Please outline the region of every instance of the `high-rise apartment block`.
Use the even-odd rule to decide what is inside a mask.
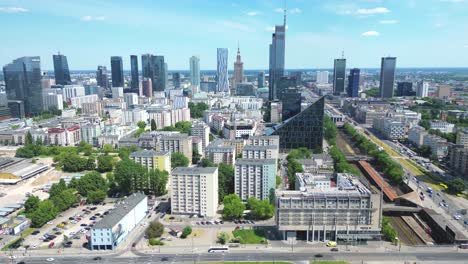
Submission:
[[[263,201],[271,198],[276,186],[276,159],[249,159],[243,158],[237,160],[235,166],[235,178],[234,182],[235,192],[241,199],[243,201],[247,201],[247,199],[253,197]]]
[[[142,151],[134,152],[130,154],[130,159],[148,169],[147,170],[156,169],[164,171],[171,172],[171,156],[169,152],[165,151],[143,150]]]
[[[218,205],[218,167],[208,167],[204,168],[200,167],[177,167],[171,172],[171,213],[175,214],[196,215],[208,217],[215,217]]]
[[[429,83],[426,81],[421,81],[417,83],[416,96],[419,97],[427,97],[428,95],[429,87]]]
[[[199,89],[200,83],[200,60],[199,56],[192,56],[189,61],[190,63],[190,75],[191,85],[193,86],[197,86]]]
[[[191,131],[191,135],[194,136],[201,138],[202,142],[202,153],[198,153],[201,154],[205,153],[205,150],[209,143],[210,143],[209,138],[210,132],[210,128],[206,123],[202,122],[195,122],[192,124]]]
[[[192,159],[192,138],[186,134],[180,133],[172,133],[174,134],[166,135],[162,136],[160,140],[159,145],[160,151],[167,151],[171,153],[173,153],[177,152],[181,153],[189,159],[189,163],[191,163]]]

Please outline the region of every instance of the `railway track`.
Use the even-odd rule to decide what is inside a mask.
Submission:
[[[390,220],[391,225],[395,228],[398,234],[398,238],[399,238],[402,244],[413,246],[416,245],[424,245],[424,243],[414,232],[403,220],[401,217],[391,217],[391,222]]]

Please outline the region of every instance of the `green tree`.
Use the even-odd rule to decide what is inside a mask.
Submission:
[[[105,191],[101,190],[96,190],[94,191],[90,191],[88,192],[87,201],[89,203],[99,203],[104,201],[107,196],[107,194]]]
[[[281,177],[277,175],[276,178],[276,188],[278,188],[282,183],[282,178]]]
[[[113,149],[112,145],[108,144],[104,144],[102,150],[106,155],[112,152],[114,152],[114,147]]]
[[[92,145],[87,143],[83,141],[81,141],[78,147],[78,152],[82,153],[86,156],[90,156],[93,151],[93,147]]]
[[[38,207],[40,203],[40,199],[36,196],[33,195],[29,196],[27,200],[26,200],[24,205],[25,209],[25,213],[28,214],[29,214],[35,211]]]
[[[59,195],[60,194],[64,191],[67,190],[67,186],[64,180],[65,179],[60,179],[60,181],[59,182],[52,185],[49,191],[49,197],[52,198]]]
[[[171,154],[171,164],[172,168],[181,167],[186,167],[189,165],[189,161],[187,157],[183,154],[179,152],[175,152]]]
[[[113,157],[108,155],[102,155],[97,157],[97,161],[98,165],[97,167],[97,171],[102,172],[100,173],[112,171],[114,160],[113,162]]]
[[[156,170],[151,170],[148,172],[149,188],[149,192],[154,194],[156,196],[160,196],[166,194],[167,191],[166,188],[169,177],[169,173],[166,171],[155,169]]]
[[[35,155],[32,149],[28,147],[24,146],[26,147],[21,147],[16,150],[16,152],[15,157],[24,158],[33,158]]]
[[[191,122],[189,121],[180,121],[175,124],[175,129],[180,132],[182,133],[191,134]]]
[[[115,167],[114,174],[114,181],[120,193],[125,194],[129,194],[141,190],[148,188],[148,173],[147,169],[129,159],[125,159],[118,162]]]
[[[146,122],[142,121],[141,121],[137,122],[138,129],[139,128],[144,130],[146,127]]]
[[[153,118],[151,121],[151,131],[156,131],[157,130],[157,126],[155,121]]]
[[[245,206],[240,199],[236,194],[231,194],[226,196],[225,195],[223,202],[224,206],[223,213],[222,215],[224,219],[237,219],[242,217],[245,209]]]
[[[330,118],[326,115],[324,115],[324,136],[327,141],[330,145],[334,145],[336,144],[337,128],[336,126]]]
[[[182,232],[181,237],[181,238],[185,238],[189,236],[192,232],[192,230],[191,226],[188,226],[184,227],[184,228]]]
[[[164,232],[164,226],[158,221],[151,221],[149,225],[145,232],[146,235],[149,239],[154,238],[161,237]]]
[[[25,145],[32,145],[33,143],[33,139],[31,134],[29,130],[26,134],[25,141]]]
[[[201,158],[200,165],[203,167],[216,167],[216,164],[211,161],[211,160],[207,158],[203,158],[202,160]]]
[[[228,165],[223,163],[219,163],[221,164],[218,164],[218,199],[219,201],[223,201],[226,195],[234,193],[234,181],[235,173],[234,168],[232,165]]]
[[[249,208],[250,210],[251,217],[258,220],[270,219],[269,218],[273,217],[274,213],[274,206],[267,200],[261,200],[261,201],[255,198],[252,197],[247,200],[248,209]]]
[[[201,156],[198,152],[198,151],[194,149],[192,153],[192,164],[196,164],[200,161],[201,157]]]
[[[447,187],[447,192],[451,194],[457,194],[462,193],[465,189],[466,188],[465,183],[461,178],[457,178],[453,179],[448,182],[447,183],[448,189]]]
[[[73,204],[77,203],[78,200],[76,196],[71,189],[68,189],[61,192],[61,193],[56,196],[50,198],[54,205],[57,210],[57,211],[61,212],[66,210],[70,208]]]
[[[82,177],[80,178],[78,183],[77,190],[81,196],[87,196],[89,192],[99,190],[101,190],[105,192],[107,191],[107,186],[106,179],[105,179],[97,172],[93,171],[86,174]]]
[[[123,147],[119,148],[118,155],[120,158],[121,159],[129,158],[130,154],[139,150],[140,149],[136,146],[132,145],[133,146]]]
[[[202,118],[205,110],[209,109],[209,106],[206,104],[202,102],[201,103],[197,103],[189,102],[188,104],[190,111],[191,117],[194,118]]]
[[[86,164],[86,170],[95,170],[96,168],[95,158],[90,156],[91,157],[88,157]]]
[[[37,209],[32,213],[31,214],[31,226],[34,227],[41,227],[49,221],[53,219],[57,216],[58,212],[52,201],[49,200],[45,200],[40,202]]]
[[[62,154],[60,160],[60,164],[63,170],[63,171],[70,172],[77,172],[85,170],[87,166],[87,159],[82,158],[76,154]]]
[[[224,245],[229,241],[230,237],[228,233],[223,231],[221,232],[217,235],[217,242],[221,244],[222,245]]]

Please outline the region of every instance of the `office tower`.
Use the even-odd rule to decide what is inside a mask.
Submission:
[[[394,89],[395,73],[396,67],[396,57],[382,57],[381,61],[380,84],[380,94],[382,98],[391,98],[393,97]]]
[[[124,83],[123,66],[122,57],[118,56],[112,56],[111,59],[111,71],[112,83],[112,87],[124,87]]]
[[[417,83],[417,87],[416,96],[419,97],[426,97],[428,96],[429,84],[427,81],[421,81]]]
[[[181,86],[180,73],[178,72],[172,74],[173,84],[176,89],[180,88]]]
[[[162,92],[165,90],[167,77],[166,74],[166,67],[164,61],[164,56],[157,56],[150,54],[143,54],[142,57],[142,78],[151,78],[152,88],[153,92]]]
[[[171,173],[171,214],[180,214],[197,215],[207,217],[216,217],[216,214],[218,206],[218,167],[208,167],[204,168],[200,167],[176,167]]]
[[[143,78],[142,83],[142,95],[148,97],[152,97],[152,93],[153,89],[152,86],[152,82],[151,78]]]
[[[170,172],[171,170],[171,155],[169,152],[149,150],[143,150],[141,151],[134,152],[130,154],[129,158],[135,162],[145,167],[149,170],[153,170],[158,169],[158,170]]]
[[[233,88],[236,89],[237,85],[243,82],[244,77],[243,70],[243,62],[241,61],[240,48],[238,47],[236,59],[236,61],[234,64],[234,71]]]
[[[40,65],[40,57],[36,56],[32,57],[21,57],[8,64],[3,67],[3,74],[6,87],[6,91],[8,100],[22,101],[24,105],[24,111],[27,116],[40,113],[43,111],[42,102],[42,94],[41,79],[42,77]]]
[[[278,135],[280,138],[280,150],[288,150],[303,147],[313,150],[322,148],[323,134],[323,125],[324,103],[324,97],[322,97],[312,104],[306,109],[288,120],[288,122],[285,122],[274,128],[274,129],[271,135]]]
[[[297,87],[298,83],[296,77],[286,77],[284,76],[277,80],[276,81],[276,92],[277,98],[281,103],[281,110],[282,120],[286,120],[291,117],[297,114],[301,111],[302,96],[300,91]]]
[[[413,87],[413,83],[411,82],[399,82],[398,81],[397,86],[396,96],[414,96],[415,94],[412,87]]]
[[[228,49],[226,48],[218,48],[217,51],[217,74],[216,78],[217,82],[217,92],[229,93],[230,92],[229,88],[228,77]]]
[[[286,10],[284,10],[284,18],[283,25],[275,25],[275,33],[272,34],[272,42],[269,46],[269,100],[272,101],[277,99],[276,82],[279,79],[284,76],[285,64],[285,42],[286,20]]]
[[[328,84],[329,80],[329,72],[327,71],[317,71],[316,76],[316,80],[317,84]]]
[[[98,86],[108,89],[109,87],[108,75],[106,66],[98,66],[96,76],[96,78]]]
[[[252,197],[261,200],[268,200],[276,187],[276,159],[249,159],[243,158],[236,160],[235,169],[235,177],[234,181],[235,193],[245,202]]]
[[[265,85],[265,73],[262,71],[258,73],[257,78],[257,87],[260,88],[264,87]]]
[[[71,84],[71,79],[68,65],[67,58],[65,55],[57,54],[59,55],[53,55],[54,71],[55,79],[55,83],[58,85],[64,85]]]
[[[190,75],[191,85],[199,87],[200,85],[200,60],[199,56],[194,56],[190,57]]]
[[[360,74],[360,69],[354,68],[350,70],[350,75],[348,76],[348,80],[347,93],[348,97],[358,97],[359,95]]]
[[[131,88],[132,92],[137,93],[139,92],[139,78],[138,63],[138,59],[137,55],[132,55],[130,56],[131,68]]]
[[[163,83],[164,91],[168,85],[168,64],[166,63],[164,63],[163,74],[163,78],[164,78]]]
[[[333,92],[335,95],[339,95],[345,92],[345,84],[346,64],[346,59],[342,58],[340,59],[335,59],[334,61],[334,65],[333,86]]]

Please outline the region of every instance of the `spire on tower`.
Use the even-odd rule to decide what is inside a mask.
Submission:
[[[284,27],[286,27],[287,12],[286,4],[286,0],[284,0],[284,5],[283,9],[284,13]]]
[[[342,59],[346,58],[344,56],[344,50],[342,50]]]

